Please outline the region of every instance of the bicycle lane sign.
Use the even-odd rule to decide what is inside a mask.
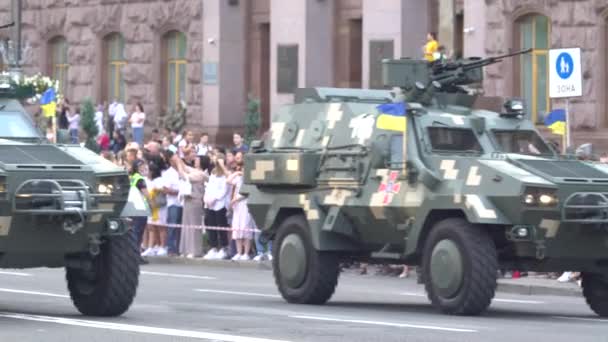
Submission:
[[[582,82],[581,53],[580,48],[569,48],[565,49],[551,49],[549,52],[549,74],[550,98],[577,97],[582,95]]]

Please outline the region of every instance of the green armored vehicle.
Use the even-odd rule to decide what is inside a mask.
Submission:
[[[512,98],[497,112],[472,108],[477,97],[467,86],[482,81],[481,68],[509,56],[433,64],[409,59],[383,61],[383,74],[386,86],[396,87],[395,91],[320,88],[299,90],[294,104],[283,107],[274,117],[267,140],[252,143],[253,152],[246,157],[244,194],[248,194],[248,206],[265,240],[273,240],[273,264],[276,283],[284,299],[291,303],[321,304],[330,299],[337,284],[340,262],[352,260],[420,266],[422,279],[431,303],[443,313],[470,315],[482,313],[494,298],[499,268],[545,272],[582,271],[584,296],[597,315],[608,316],[608,169],[559,155],[540,135],[526,114],[523,102]]]
[[[134,235],[130,231],[125,215],[131,216],[145,210],[143,203],[130,193],[129,178],[125,171],[91,151],[78,145],[56,145],[45,142],[19,101],[11,98],[15,93],[4,87],[0,91],[0,268],[65,267],[68,287],[73,303],[80,312],[86,315],[103,316],[113,316],[122,314],[128,309],[135,297],[139,274],[139,248]]]

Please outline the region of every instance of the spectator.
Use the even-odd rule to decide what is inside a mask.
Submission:
[[[242,136],[240,133],[235,132],[233,135],[233,139],[234,147],[232,148],[232,152],[235,153],[241,151],[239,152],[247,153],[249,149],[249,147],[245,144],[244,144]]]
[[[235,164],[235,172],[229,177],[228,181],[233,187],[233,194],[230,205],[233,212],[231,225],[232,229],[232,238],[236,243],[236,254],[231,260],[250,260],[251,241],[253,236],[252,225],[252,218],[247,207],[246,198],[239,193],[243,182],[243,164],[242,161]]]
[[[74,144],[78,144],[79,140],[80,114],[77,112],[72,113],[68,113],[67,117],[69,128],[69,132],[71,139],[71,143]]]
[[[101,151],[106,151],[110,150],[110,138],[106,132],[102,130],[97,139],[97,142],[99,146]]]
[[[132,130],[133,140],[143,147],[144,137],[144,127],[146,116],[143,107],[141,103],[137,103],[134,108],[133,112],[129,120]]]
[[[226,167],[228,172],[231,172],[235,170],[235,154],[231,151],[227,151],[225,155],[226,155]]]
[[[114,132],[115,130],[114,118],[117,111],[117,107],[118,103],[116,99],[114,99],[112,103],[109,105],[108,110],[108,132]]]
[[[204,195],[204,183],[208,180],[208,176],[202,170],[190,167],[178,158],[174,156],[178,165],[178,170],[181,178],[191,185],[190,194],[185,196],[184,200],[183,209],[182,223],[185,227],[182,231],[180,242],[180,253],[188,258],[202,257],[202,231],[197,228],[188,228],[188,226],[202,226],[203,210],[202,202]]]
[[[427,42],[424,46],[423,49],[424,53],[424,57],[427,61],[432,62],[435,60],[434,53],[437,52],[438,48],[437,36],[435,32],[429,32],[427,35]]]
[[[209,138],[207,133],[203,132],[201,135],[199,143],[197,146],[197,156],[206,156],[212,149],[211,144],[210,146],[208,142],[208,138]]]
[[[59,106],[61,108],[58,120],[58,129],[62,129],[65,130],[69,129],[68,116],[70,112],[70,103],[68,99],[66,98],[65,97]]]
[[[126,124],[127,118],[128,120],[128,115],[122,103],[117,103],[115,109],[115,113],[113,118],[115,130],[116,130],[120,131],[123,135],[125,134]]]
[[[137,159],[133,162],[131,167],[130,178],[131,186],[139,190],[146,200],[149,198],[149,194],[147,190],[146,182],[144,177],[147,175],[147,167],[146,163],[142,160]],[[137,217],[132,217],[133,227],[133,231],[136,236],[137,240],[137,246],[142,246],[144,232],[147,222],[147,216],[139,216]]]
[[[204,197],[204,202],[207,208],[205,219],[205,226],[209,227],[209,240],[211,248],[205,256],[205,259],[222,259],[226,258],[227,254],[226,248],[228,244],[227,235],[226,231],[219,231],[213,228],[228,228],[226,207],[227,187],[226,177],[227,171],[225,167],[224,155],[217,153],[212,160],[214,166],[205,190]]]
[[[171,142],[171,138],[167,136],[166,136],[162,138],[162,143],[161,145],[163,150],[169,150],[169,147],[172,146],[173,146]]]
[[[187,131],[184,136],[184,140],[183,138],[178,144],[179,156],[181,159],[185,159],[190,153],[194,153],[195,149],[194,142],[193,144],[194,139],[194,135],[192,131]]]
[[[156,128],[154,128],[151,133],[150,143],[151,142],[155,142],[159,144],[160,146],[162,143],[162,139],[160,135],[159,130]]]
[[[98,132],[98,136],[99,136],[104,132],[103,117],[104,116],[103,109],[103,105],[99,104],[95,113],[94,117]]]
[[[178,197],[180,180],[175,157],[173,158],[174,154],[170,151],[164,151],[164,158],[169,164],[169,168],[162,174],[163,182],[163,191],[167,197],[167,224],[170,225],[181,224],[182,219],[183,209]],[[168,233],[167,240],[168,255],[179,255],[179,250],[178,249],[180,237],[180,228],[170,227],[166,228]]]
[[[127,144],[126,139],[122,133],[118,130],[116,130],[113,135],[112,150],[114,154],[118,154],[119,152],[124,150]]]
[[[142,256],[163,256],[167,255],[167,231],[165,225],[167,222],[167,196],[162,192],[163,186],[163,182],[162,174],[165,168],[165,164],[163,160],[162,162],[149,162],[149,172],[151,181],[147,184],[150,198],[151,218],[152,223],[148,224],[148,240],[143,243],[147,248],[142,254]]]
[[[178,132],[178,130],[174,129],[172,131],[171,129],[171,134],[172,142],[174,145],[178,145],[182,140],[183,139],[183,135]]]

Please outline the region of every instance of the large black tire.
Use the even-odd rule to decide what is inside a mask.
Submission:
[[[602,317],[608,317],[608,283],[606,279],[600,275],[586,273],[582,273],[582,282],[583,294],[589,307],[598,315]]]
[[[312,244],[310,233],[306,220],[302,216],[292,216],[283,221],[279,227],[273,245],[273,271],[276,284],[283,298],[289,303],[302,304],[323,304],[329,300],[333,294],[337,285],[338,279],[340,273],[339,266],[339,259],[338,255],[334,253],[317,251]],[[303,274],[301,273],[303,280],[297,285],[290,285],[286,277],[281,271],[281,262],[286,252],[280,253],[283,249],[285,239],[289,237],[298,239],[299,238],[304,248],[303,255],[304,253],[306,261]]]
[[[427,294],[434,307],[447,314],[462,315],[477,315],[485,311],[493,299],[497,285],[497,273],[498,265],[496,248],[491,238],[485,230],[478,226],[473,225],[461,218],[450,218],[439,222],[433,227],[424,245],[422,273]],[[450,283],[451,287],[440,288],[438,279],[433,279],[433,274],[438,278],[443,266],[451,264],[460,267],[461,272],[453,272],[448,279],[456,281]],[[459,255],[458,261],[445,259],[451,256],[440,249],[447,244]],[[433,271],[433,260],[440,265]],[[438,253],[432,261],[433,252]],[[443,244],[437,248],[439,243]]]
[[[107,239],[100,247],[100,254],[92,259],[93,266],[91,270],[86,270],[66,267],[66,275],[69,292],[74,305],[82,314],[92,316],[118,316],[127,311],[135,298],[139,275],[139,255],[136,236],[131,231],[121,236],[115,236]]]

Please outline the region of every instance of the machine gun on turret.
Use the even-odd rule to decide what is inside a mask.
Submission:
[[[529,53],[533,49],[527,49],[503,55],[483,59],[478,57],[455,61],[439,61],[430,63],[425,60],[401,59],[383,60],[382,71],[383,80],[385,86],[402,88],[406,96],[407,101],[421,103],[429,106],[437,91],[444,95],[467,95],[461,86],[482,82],[483,78],[482,68],[499,62],[506,58]],[[475,99],[467,98],[462,98],[462,104],[470,103]]]

